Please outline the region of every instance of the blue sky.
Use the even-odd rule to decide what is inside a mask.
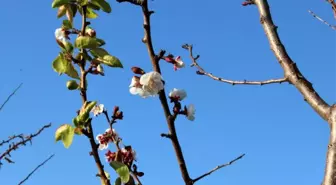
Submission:
[[[196,120],[192,123],[184,117],[179,117],[176,124],[180,140],[191,176],[196,177],[218,165],[229,161],[242,153],[246,153],[245,157],[235,164],[219,171],[198,183],[202,185],[218,183],[222,184],[243,185],[247,184],[288,185],[302,184],[307,185],[319,184],[322,180],[329,133],[327,124],[304,102],[302,97],[294,87],[287,84],[261,86],[233,86],[214,81],[208,78],[195,75],[195,70],[189,67],[173,72],[172,66],[163,62],[162,68],[167,90],[174,88],[184,88],[189,95],[183,103],[188,104],[193,103],[196,107]],[[52,122],[53,126],[33,141],[33,146],[20,149],[12,154],[15,165],[6,164],[1,168],[0,177],[2,184],[16,184],[49,155],[55,153],[55,157],[29,180],[26,185],[46,184],[50,185],[67,184],[100,184],[99,180],[95,177],[96,167],[89,154],[89,144],[85,137],[76,137],[70,149],[64,149],[63,144],[54,142],[54,132],[58,126],[64,123],[70,123],[81,103],[78,93],[68,91],[65,86],[68,77],[57,75],[50,66],[59,51],[53,33],[62,23],[56,17],[56,10],[51,8],[51,1],[4,1],[2,12],[2,27],[0,31],[2,38],[1,54],[2,70],[0,74],[0,96],[2,102],[20,82],[24,85],[0,113],[1,130],[0,138],[4,139],[9,135],[16,133],[32,133],[44,124]],[[180,48],[183,43],[194,43],[195,53],[202,55],[199,62],[207,70],[224,78],[258,80],[282,77],[283,73],[270,48],[259,21],[259,17],[256,7],[241,7],[241,1],[227,1],[215,0],[208,3],[201,1],[186,0],[182,1],[175,0],[167,1],[158,0],[149,2],[155,13],[152,18],[152,30],[155,50],[164,49],[176,55],[181,55],[186,63],[190,63],[187,52]],[[106,41],[106,49],[121,59],[125,69],[106,69],[106,77],[89,76],[89,100],[96,100],[104,104],[111,112],[114,105],[119,105],[124,112],[124,120],[117,124],[116,128],[126,144],[131,144],[137,152],[139,170],[144,171],[143,184],[183,184],[170,141],[159,137],[161,133],[168,131],[158,98],[143,99],[130,94],[128,88],[132,75],[130,68],[137,65],[148,71],[152,70],[145,46],[140,42],[143,35],[141,9],[128,4],[119,4],[112,1],[112,14],[100,13],[100,18],[92,21],[92,27],[96,29],[98,36]],[[309,8],[322,17],[332,22],[331,8],[323,1],[274,1],[270,1],[272,14],[280,35],[290,55],[302,72],[313,84],[322,97],[330,104],[335,103],[336,81],[335,32],[315,19],[308,12]],[[108,127],[102,116],[94,120],[95,134],[102,132]],[[105,163],[113,179],[117,176]]]

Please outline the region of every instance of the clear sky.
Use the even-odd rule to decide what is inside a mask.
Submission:
[[[183,151],[192,177],[196,177],[222,163],[228,162],[242,153],[246,153],[245,157],[235,164],[219,171],[198,183],[200,185],[214,184],[251,185],[315,185],[322,182],[329,133],[327,124],[313,111],[294,87],[287,84],[261,86],[231,86],[195,74],[195,69],[187,67],[174,73],[171,65],[163,63],[162,68],[167,90],[174,88],[184,88],[189,96],[182,102],[187,104],[192,103],[196,106],[196,120],[192,123],[184,117],[179,117],[176,124]],[[33,146],[23,148],[11,154],[16,165],[5,164],[0,171],[1,184],[16,184],[49,155],[55,153],[55,157],[33,176],[25,185],[43,185],[75,184],[90,185],[101,183],[95,176],[97,170],[93,160],[89,155],[89,143],[85,137],[76,137],[70,149],[65,149],[62,144],[54,142],[54,133],[57,127],[64,123],[70,123],[81,103],[78,92],[67,91],[65,84],[69,77],[59,76],[50,67],[59,50],[54,37],[54,32],[62,23],[56,17],[56,10],[51,8],[51,1],[2,1],[1,42],[1,50],[0,97],[2,102],[21,81],[24,85],[0,113],[1,130],[0,135],[1,140],[14,133],[32,133],[44,124],[52,122],[53,126],[33,141]],[[263,80],[282,77],[283,73],[270,48],[259,21],[259,17],[256,6],[242,7],[240,1],[233,1],[157,0],[149,2],[155,13],[152,18],[152,31],[155,50],[164,49],[176,55],[181,55],[185,62],[190,64],[187,52],[180,47],[184,43],[194,44],[195,52],[201,55],[200,62],[206,70],[225,78],[240,80]],[[145,185],[158,184],[162,185],[183,184],[170,140],[160,138],[160,133],[167,132],[167,128],[158,98],[143,99],[130,94],[128,88],[132,75],[130,68],[137,65],[148,71],[152,70],[145,47],[141,41],[143,36],[142,17],[140,9],[129,4],[120,4],[110,0],[113,9],[112,14],[100,13],[100,18],[92,21],[92,27],[96,29],[98,36],[106,41],[106,48],[121,59],[125,69],[106,69],[106,77],[89,76],[88,98],[103,103],[111,112],[114,105],[119,105],[124,112],[124,120],[117,124],[116,128],[126,144],[131,144],[137,152],[139,170],[146,172],[142,180]],[[333,21],[331,9],[323,0],[302,1],[281,1],[271,0],[270,5],[275,24],[279,26],[279,33],[291,57],[320,94],[330,104],[335,103],[336,81],[336,55],[335,32],[315,19],[308,13],[309,8],[327,20]],[[108,127],[102,116],[94,121],[95,134],[101,133]],[[107,169],[115,179],[114,171],[105,164]]]

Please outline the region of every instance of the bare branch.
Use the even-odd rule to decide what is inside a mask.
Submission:
[[[51,125],[51,123],[47,124],[49,125],[45,125],[34,134],[32,134],[23,138],[22,139],[20,142],[15,143],[11,144],[7,150],[5,152],[0,155],[0,161],[7,156],[10,156],[10,153],[15,150],[19,148],[19,146],[24,145],[26,145],[27,142],[31,142],[33,138],[37,136],[45,129],[50,127]]]
[[[19,183],[18,185],[21,185],[22,184],[30,178],[30,176],[32,176],[38,169],[44,165],[46,164],[44,163],[47,163],[50,159],[54,157],[55,154],[52,155],[40,164],[30,173],[20,182]]]
[[[331,28],[331,29],[336,30],[336,26],[334,26],[330,24],[329,23],[318,16],[313,12],[310,10],[307,11],[315,18],[325,24]]]
[[[290,57],[281,41],[279,36],[277,32],[277,26],[274,25],[267,0],[254,0],[254,1],[258,8],[260,15],[260,21],[263,27],[270,44],[272,50],[284,71],[285,75],[289,82],[293,84],[300,92],[304,97],[304,98],[309,104],[323,119],[328,120],[330,113],[330,107],[319,95],[315,90],[312,85],[303,75],[299,70],[297,66]]]
[[[279,84],[286,82],[288,82],[287,78],[273,79],[262,81],[255,81],[241,80],[243,81],[230,80],[219,77],[216,76],[211,73],[206,72],[198,63],[197,60],[198,60],[200,56],[198,54],[195,58],[193,55],[193,46],[191,45],[186,44],[182,46],[184,47],[183,48],[187,49],[189,52],[192,62],[191,66],[194,67],[196,67],[198,69],[197,74],[201,75],[205,75],[215,80],[233,85],[262,85],[278,83]]]
[[[193,178],[193,183],[194,183],[202,179],[207,176],[208,176],[214,172],[222,168],[230,165],[239,160],[245,156],[245,154],[243,154],[238,157],[225,164],[220,165],[216,167],[208,172],[194,179]]]
[[[22,134],[18,135],[14,135],[9,137],[9,139],[5,140],[4,139],[1,143],[0,141],[0,146],[4,145],[4,144],[8,143],[17,138],[24,139],[23,137],[25,136]]]
[[[5,106],[12,96],[14,96],[17,91],[21,88],[22,84],[22,83],[7,97],[7,98],[4,103],[0,106],[0,112],[2,110],[4,106]]]

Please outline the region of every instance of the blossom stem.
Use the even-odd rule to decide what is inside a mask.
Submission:
[[[104,183],[106,185],[111,185],[110,180],[106,177],[103,164],[102,163],[99,156],[98,151],[98,146],[94,139],[93,128],[91,122],[91,118],[86,125],[87,125],[86,130],[87,131],[85,135],[89,138],[90,143],[92,151],[93,152],[91,152],[94,158],[96,165],[98,169],[99,175],[98,175]],[[91,67],[87,70],[85,70],[86,62],[87,61],[83,58],[78,65],[80,69],[81,74],[80,79],[80,85],[81,93],[80,93],[82,100],[83,104],[88,101],[87,100],[87,96],[86,81],[87,74],[91,71]],[[86,18],[87,7],[85,6],[81,6],[82,12],[82,22],[81,35],[85,36],[85,30],[87,25]],[[86,49],[82,49],[79,51],[83,54],[87,53]]]

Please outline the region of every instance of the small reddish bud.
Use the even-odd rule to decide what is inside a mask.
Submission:
[[[115,115],[119,110],[119,106],[115,106],[113,111],[113,115]]]
[[[141,75],[145,74],[145,71],[142,69],[138,67],[133,67],[130,69],[134,72],[133,73]]]

